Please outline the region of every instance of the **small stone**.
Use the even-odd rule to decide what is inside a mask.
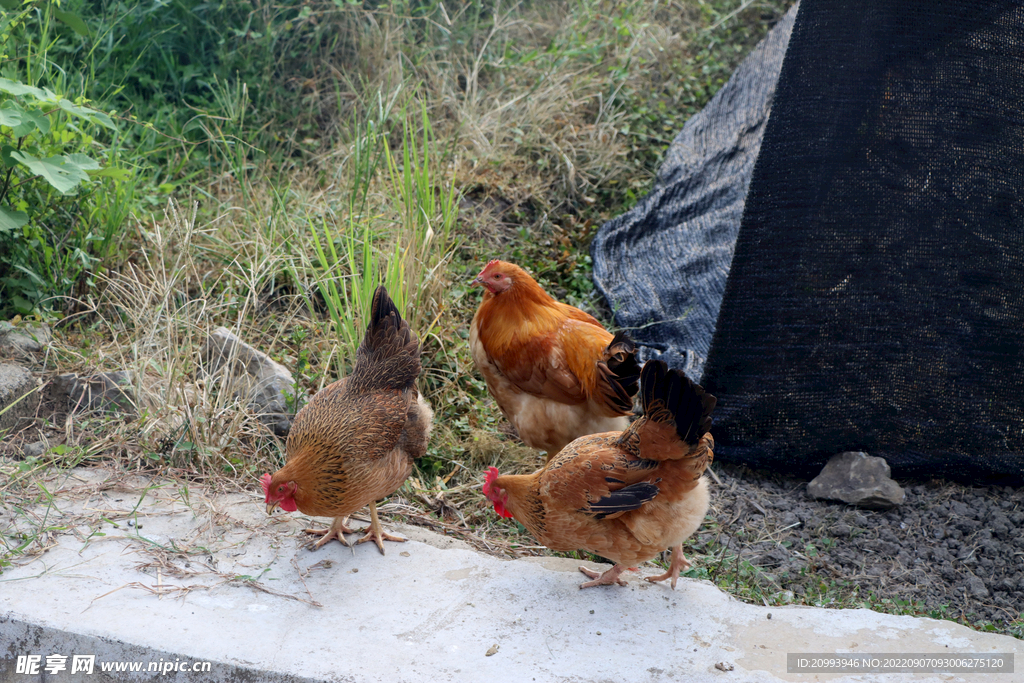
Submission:
[[[989,592],[983,580],[977,576],[971,575],[967,582],[967,590],[968,594],[977,599],[983,599],[989,597]]]
[[[767,619],[770,620],[772,619],[772,613],[768,612],[770,613],[767,613]]]
[[[46,446],[45,442],[41,441],[29,444],[22,447],[22,455],[26,458],[36,457],[42,454],[46,450]]]
[[[0,350],[10,355],[24,358],[42,351],[53,337],[48,326],[43,324],[22,323],[16,326],[6,321],[0,321]]]
[[[867,509],[886,510],[901,504],[905,499],[905,491],[894,481],[890,478],[891,470],[883,458],[873,457],[863,452],[844,452],[831,458],[817,477],[808,484],[807,491],[812,498],[838,500]]]
[[[488,657],[492,656],[498,652],[499,648],[498,644],[493,644],[486,652],[485,656],[489,656]]]
[[[135,398],[131,388],[131,379],[127,372],[101,372],[88,377],[83,377],[73,373],[58,375],[54,381],[54,392],[57,399],[66,402],[67,409],[73,413],[94,411],[107,412],[116,412],[132,415],[136,415]]]
[[[295,382],[289,370],[262,352],[247,344],[226,328],[220,326],[207,339],[200,351],[205,371],[212,375],[224,375],[226,384],[236,397],[244,398],[264,423],[279,436],[286,436],[290,430],[293,415],[289,409],[287,397],[295,395]],[[296,411],[300,406],[294,405]],[[223,370],[227,365],[228,371]]]
[[[0,434],[7,430],[15,427],[21,418],[31,419],[35,414],[40,402],[40,392],[34,390],[38,387],[38,382],[29,371],[17,365],[9,364],[0,364]]]
[[[405,557],[410,557],[410,553],[408,551],[404,551],[400,553],[400,556]]]
[[[722,661],[724,662],[719,662],[715,664],[715,668],[721,671],[726,672],[733,671],[735,666],[731,663]]]
[[[357,568],[352,568],[351,571],[351,573],[358,573],[359,569]]]

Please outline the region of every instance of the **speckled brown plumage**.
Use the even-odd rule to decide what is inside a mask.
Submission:
[[[619,566],[611,580],[615,580],[623,568],[648,561],[667,548],[674,548],[673,567],[682,566],[681,543],[699,527],[709,505],[706,481],[701,477],[713,458],[713,438],[709,432],[715,399],[677,370],[668,370],[662,361],[649,361],[641,374],[641,394],[646,414],[623,432],[590,435],[571,442],[542,469],[532,474],[498,476],[492,484],[507,494],[506,509],[545,546],[560,551],[584,549],[612,560]]]
[[[351,375],[324,388],[297,414],[286,443],[287,464],[271,478],[271,489],[281,482],[295,482],[294,500],[299,510],[308,515],[342,518],[390,494],[400,486],[412,471],[413,460],[424,455],[431,427],[432,411],[416,390],[415,381],[420,371],[418,339],[398,312],[382,285],[375,293],[371,309],[371,321],[363,341],[357,351],[356,363]]]

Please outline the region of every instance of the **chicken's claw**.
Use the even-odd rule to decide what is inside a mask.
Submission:
[[[380,524],[375,505],[372,501],[369,505],[371,516],[371,524],[365,536],[356,542],[358,544],[373,540],[379,548],[381,554],[385,554],[383,542],[385,540],[397,542],[405,542],[407,539],[391,535],[383,531]]]
[[[317,550],[331,540],[335,538],[347,547],[352,547],[350,543],[344,538],[344,534],[348,534],[355,533],[357,530],[350,527],[345,523],[349,517],[339,517],[334,519],[330,528],[326,529],[303,529],[305,533],[322,536],[313,546],[313,550]]]
[[[668,571],[661,575],[645,577],[647,581],[654,582],[662,581],[666,579],[671,579],[671,586],[674,590],[678,579],[680,571],[688,569],[692,566],[683,554],[681,545],[672,549],[672,559]]]
[[[372,528],[367,531],[365,536],[357,541],[356,542],[357,545],[371,540],[375,542],[382,554],[385,554],[383,542],[384,540],[396,542],[405,542],[407,539],[392,535],[382,530],[375,532]]]
[[[624,580],[617,578],[626,568],[622,565],[617,564],[603,573],[595,571],[583,566],[578,567],[580,571],[593,580],[580,584],[580,589],[602,585],[606,585],[617,584],[625,587],[627,584]]]

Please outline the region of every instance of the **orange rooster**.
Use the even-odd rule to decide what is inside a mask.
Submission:
[[[612,560],[616,564],[601,575],[582,566],[579,570],[594,580],[581,584],[581,588],[616,583],[626,585],[619,577],[625,569],[649,560],[666,548],[672,548],[671,565],[666,573],[648,578],[649,582],[670,579],[674,589],[680,570],[690,566],[682,551],[681,543],[698,529],[709,507],[709,491],[703,473],[713,458],[713,439],[709,431],[716,399],[677,370],[669,370],[663,361],[649,361],[643,368],[640,381],[644,415],[621,433],[597,434],[576,439],[537,472],[529,475],[500,475],[494,466],[486,473],[483,491],[500,516],[516,518],[541,544],[558,551],[584,549]]]
[[[470,345],[475,363],[485,380],[489,391],[527,446],[547,451],[549,459],[570,442],[583,435],[627,429],[639,373],[633,342],[623,332],[613,336],[592,316],[576,308],[553,300],[521,267],[497,260],[488,263],[473,282],[486,289],[470,329]]]
[[[322,534],[315,549],[335,538],[347,545],[343,534],[356,532],[344,523],[348,515],[369,504],[371,519],[370,531],[357,543],[373,540],[384,554],[383,540],[405,541],[382,531],[374,502],[394,492],[412,472],[413,460],[424,455],[431,430],[432,411],[414,386],[421,368],[418,339],[396,309],[383,285],[376,290],[371,307],[371,320],[357,353],[355,366],[350,376],[323,388],[297,415],[286,442],[287,463],[272,476],[268,473],[261,478],[268,515],[277,507],[314,516],[335,517],[330,529],[306,529],[307,533]]]

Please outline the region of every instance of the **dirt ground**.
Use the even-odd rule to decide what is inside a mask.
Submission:
[[[806,481],[762,472],[719,461],[714,468],[722,484],[713,488],[711,513],[718,522],[698,534],[695,549],[710,552],[719,544],[760,569],[755,573],[767,592],[773,590],[792,591],[800,602],[825,602],[856,589],[857,598],[874,606],[884,600],[898,607],[905,602],[907,613],[963,620],[978,627],[1003,631],[1016,620],[1017,637],[1024,614],[1024,489],[1007,487],[973,487],[941,482],[897,482],[906,488],[906,502],[886,512],[863,510],[840,503],[814,500],[806,494]]]

